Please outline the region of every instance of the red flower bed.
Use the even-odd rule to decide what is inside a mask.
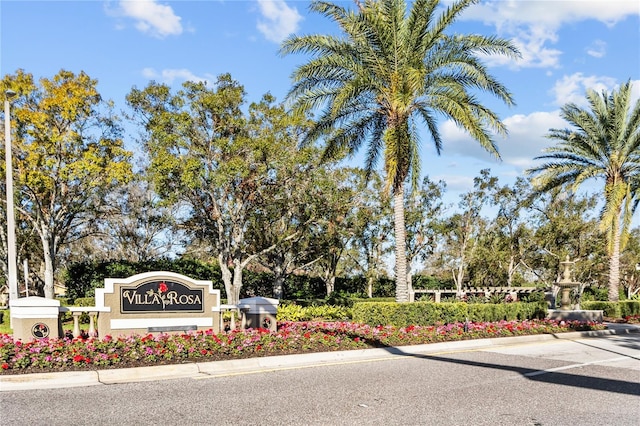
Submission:
[[[209,361],[288,354],[422,344],[437,342],[483,338],[566,332],[570,331],[605,329],[603,324],[578,322],[561,322],[546,320],[504,321],[496,323],[462,323],[428,326],[412,326],[401,328],[389,326],[371,326],[346,322],[280,322],[276,333],[262,328],[215,333],[211,330],[180,334],[134,335],[123,337],[41,339],[28,342],[16,341],[9,335],[0,335],[0,374],[34,373],[39,372],[88,370],[202,361]]]

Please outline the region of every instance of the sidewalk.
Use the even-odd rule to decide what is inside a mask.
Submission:
[[[399,356],[419,355],[470,350],[479,350],[485,348],[564,339],[573,340],[588,337],[640,333],[640,325],[630,324],[605,323],[609,329],[600,331],[575,332],[459,341],[396,347],[302,354],[232,360],[130,368],[99,370],[79,372],[44,373],[9,375],[0,375],[0,392],[40,389],[106,385],[121,383],[187,378],[210,377],[255,373],[269,371],[303,368],[315,366],[383,360]]]

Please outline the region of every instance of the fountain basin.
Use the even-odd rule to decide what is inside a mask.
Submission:
[[[552,320],[565,321],[574,321],[597,322],[603,322],[603,310],[567,310],[557,309],[555,310],[548,310],[547,314],[547,318]]]

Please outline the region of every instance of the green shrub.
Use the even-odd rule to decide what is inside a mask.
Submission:
[[[460,322],[464,321],[467,315],[467,303],[443,303],[421,302],[407,303],[385,302],[370,302],[368,303],[355,303],[352,309],[352,315],[354,322],[363,323],[371,325],[390,325],[401,327],[412,325],[430,325],[438,323],[443,323]]]
[[[342,291],[335,291],[325,298],[325,303],[328,305],[336,305],[340,306],[349,307],[353,306],[354,302],[350,294]]]
[[[277,309],[277,317],[276,315],[278,321],[302,321],[305,315],[303,307],[299,305],[295,304],[285,304],[287,305],[280,304]]]
[[[581,303],[581,308],[587,310],[602,310],[605,317],[614,318],[622,318],[634,315],[640,315],[640,301],[628,300],[616,302],[602,301],[587,301]]]
[[[395,297],[381,297],[367,298],[363,298],[354,297],[352,300],[354,304],[359,302],[363,303],[380,302],[395,302]]]
[[[581,308],[587,310],[602,310],[605,317],[616,318],[622,318],[620,306],[617,302],[599,301],[581,301]]]
[[[56,297],[56,301],[57,299],[59,301],[61,306],[68,306],[72,304],[72,300],[66,297]]]
[[[412,303],[405,303],[386,302],[382,303],[355,303],[352,309],[352,315],[354,322],[363,323],[371,325],[390,325],[401,327],[412,325],[418,325],[422,326],[440,324],[462,322],[466,320],[481,322],[491,322],[505,320],[539,319],[546,317],[546,304],[538,302],[534,303],[484,304],[468,304],[463,302],[447,303],[418,302]]]
[[[620,303],[622,316],[623,317],[640,315],[640,300],[626,300],[618,302]]]
[[[347,320],[351,318],[351,309],[343,306],[330,305],[308,306],[301,306],[296,304],[286,303],[278,306],[277,315],[277,321],[302,321],[317,320],[319,319],[331,321],[340,320]]]
[[[95,297],[82,297],[74,299],[73,304],[72,306],[85,307],[94,307],[95,305]]]
[[[469,304],[469,320],[477,322],[493,322],[503,320],[514,320],[541,319],[546,316],[546,303],[542,302],[531,302],[529,303],[521,302],[516,303],[502,304]]]
[[[608,301],[608,289],[605,287],[590,286],[585,288],[581,296],[581,303],[587,301]]]
[[[12,331],[10,322],[10,310],[8,309],[2,309],[4,310],[0,310],[0,316],[2,317],[2,321],[0,321],[0,334],[12,334]]]
[[[427,275],[423,275],[419,274],[412,277],[412,287],[415,289],[450,289],[455,288],[455,284],[451,278],[443,278]]]
[[[520,296],[520,301],[522,302],[529,303],[542,302],[546,303],[545,298],[545,292],[543,291],[534,291],[534,292]]]
[[[469,295],[466,300],[467,303],[470,304],[479,304],[486,303],[487,301],[486,297],[482,296],[474,295]]]
[[[350,319],[351,315],[351,309],[345,306],[327,305],[323,306],[313,306],[306,308],[306,315],[308,319],[338,320],[346,320]]]
[[[490,295],[488,299],[488,303],[494,304],[498,304],[505,303],[507,299],[505,294],[501,293],[494,293]]]

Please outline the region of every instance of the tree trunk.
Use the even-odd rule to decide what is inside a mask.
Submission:
[[[325,282],[327,296],[330,296],[335,290],[335,278],[336,280],[335,274],[331,274],[330,276],[326,277]]]
[[[44,274],[44,287],[43,289],[45,298],[51,299],[55,299],[54,284],[54,254],[52,248],[53,244],[47,233],[46,229],[42,231],[41,238],[43,249],[44,263],[45,267]]]
[[[460,264],[457,270],[457,272],[455,278],[456,288],[458,297],[462,297],[464,295],[462,290],[462,286],[465,272],[464,265],[465,258],[464,253],[461,257]]]
[[[511,255],[509,260],[508,271],[507,283],[507,287],[511,288],[513,283],[513,276],[515,272],[515,260],[513,255]]]
[[[466,236],[461,250],[460,257],[460,263],[457,269],[453,275],[454,281],[456,285],[456,294],[458,298],[464,297],[464,292],[463,294],[462,287],[465,273],[466,247]]]
[[[464,297],[464,293],[462,289],[465,272],[466,252],[467,248],[471,235],[473,229],[471,224],[469,223],[471,219],[465,218],[464,226],[462,232],[462,239],[460,251],[460,262],[458,267],[454,276],[454,281],[456,285],[457,297],[462,298]]]
[[[612,236],[613,240],[611,244],[611,253],[609,263],[608,301],[618,302],[619,298],[619,289],[620,273],[619,269],[620,259],[620,237],[619,215],[613,222]]]
[[[396,291],[396,302],[402,303],[409,302],[409,292],[407,280],[406,236],[404,212],[404,188],[402,183],[394,193],[393,197],[394,203],[394,222],[395,244],[395,269]]]
[[[218,254],[218,262],[221,270],[221,274],[224,285],[227,298],[227,304],[233,304],[232,300],[232,275],[231,271],[226,262],[225,258],[222,254]]]
[[[283,291],[285,279],[284,268],[280,266],[276,266],[273,271],[274,273],[273,298],[278,299],[282,299],[284,295]]]
[[[228,303],[235,304],[239,304],[240,291],[242,287],[243,267],[239,263],[235,265],[233,272],[233,283],[231,293],[233,296],[233,301]]]

